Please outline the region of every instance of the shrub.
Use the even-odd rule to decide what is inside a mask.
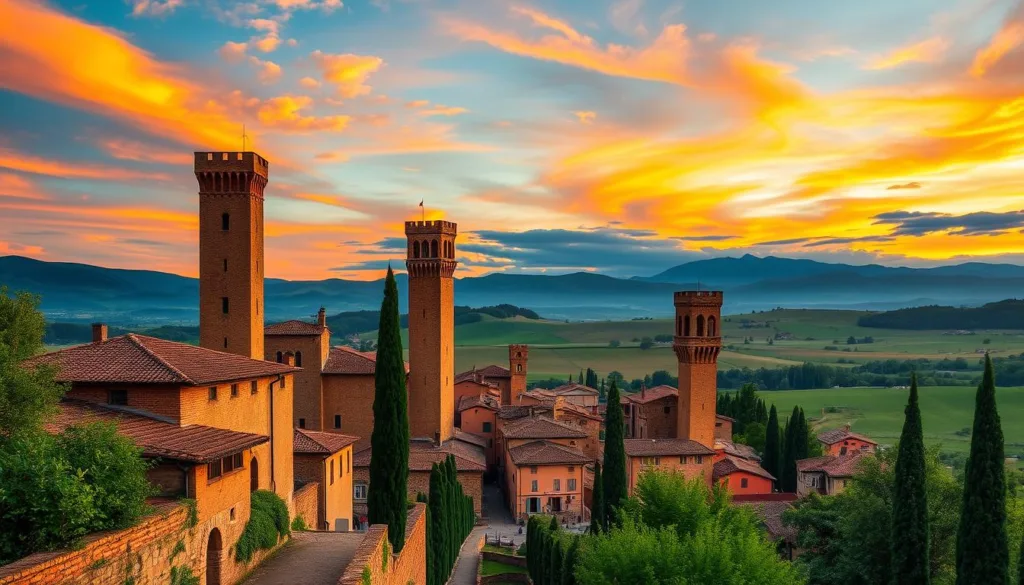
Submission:
[[[305,531],[309,529],[305,522],[302,516],[297,515],[291,522],[291,531]]]
[[[247,564],[252,558],[254,553],[260,549],[272,549],[281,539],[290,533],[287,506],[279,496],[272,492],[264,490],[258,490],[251,495],[251,510],[250,517],[235,547],[235,560]]]

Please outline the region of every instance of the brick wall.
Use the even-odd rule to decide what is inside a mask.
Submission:
[[[325,423],[325,430],[359,437],[353,450],[357,452],[369,447],[373,428],[373,403],[375,392],[375,379],[372,375],[323,375],[322,380],[323,390],[322,394],[323,416]],[[333,428],[333,419],[336,414],[341,415],[342,423],[340,430]]]
[[[319,490],[320,486],[319,482],[311,482],[298,489],[294,493],[294,503],[295,511],[294,516],[298,517],[302,517],[307,527],[311,529],[321,529],[318,524],[319,494]]]
[[[180,387],[176,385],[156,385],[152,384],[142,385],[123,384],[111,385],[96,385],[76,383],[67,393],[65,397],[103,404],[108,403],[110,390],[123,390],[127,392],[128,407],[134,408],[178,421],[180,417],[180,404],[179,395]]]
[[[473,496],[474,510],[478,517],[481,515],[481,509],[483,476],[482,472],[470,471],[462,471],[457,474],[459,482],[463,487],[464,494]],[[409,471],[407,483],[408,500],[415,500],[418,492],[429,493],[429,481],[430,471]],[[354,468],[353,479],[354,484],[369,485],[369,467],[364,467]],[[359,501],[354,504],[362,510],[366,510],[366,501]]]
[[[426,509],[424,504],[418,503],[410,510],[407,517],[405,543],[401,552],[395,556],[388,545],[389,558],[384,563],[385,545],[387,541],[387,525],[374,525],[369,528],[366,535],[338,582],[339,585],[363,585],[363,569],[369,569],[372,585],[406,585],[410,583],[421,585],[426,584]]]
[[[277,362],[277,353],[300,352],[302,357],[301,371],[294,374],[294,402],[293,425],[297,427],[299,418],[304,419],[306,429],[322,430],[333,422],[333,417],[322,417],[321,378],[322,362],[321,336],[308,335],[297,336],[271,335],[265,337],[265,360]]]

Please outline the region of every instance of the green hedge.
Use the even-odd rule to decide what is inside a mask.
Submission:
[[[273,548],[283,538],[287,537],[290,533],[289,515],[285,502],[273,492],[265,490],[257,490],[251,494],[251,508],[250,517],[239,540],[235,546],[235,560],[246,564],[251,560],[255,552],[261,549],[265,550]]]

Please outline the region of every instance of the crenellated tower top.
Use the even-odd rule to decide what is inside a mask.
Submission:
[[[269,175],[269,165],[267,160],[255,152],[248,151],[244,152],[236,151],[232,152],[194,152],[194,172],[200,187],[200,193],[214,195],[248,195],[262,199]]]
[[[455,240],[457,236],[457,223],[437,219],[427,221],[409,221],[404,224],[407,237],[407,269],[410,277],[436,276],[451,278],[457,265],[455,258]]]

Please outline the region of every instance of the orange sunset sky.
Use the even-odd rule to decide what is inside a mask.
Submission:
[[[378,278],[388,262],[404,257],[402,221],[419,218],[418,202],[425,198],[428,217],[458,221],[461,276],[497,271],[597,271],[617,276],[649,275],[688,260],[751,253],[843,262],[922,266],[968,260],[1024,263],[1024,0],[863,0],[857,3],[798,0],[652,0],[507,2],[486,0],[67,0],[0,0],[0,254],[197,274],[197,186],[190,167],[192,150],[239,150],[244,123],[251,147],[271,161],[266,207],[267,275],[286,279]]]

